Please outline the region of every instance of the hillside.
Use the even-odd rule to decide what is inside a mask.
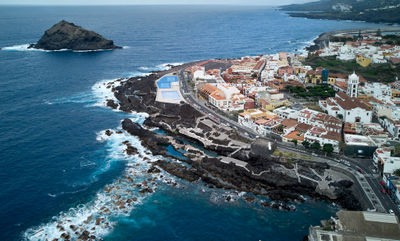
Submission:
[[[283,6],[282,5],[281,10],[288,11],[290,16],[297,17],[302,17],[320,19],[354,20],[371,22],[388,23],[400,23],[400,0],[319,0],[321,1],[302,4],[295,4]]]

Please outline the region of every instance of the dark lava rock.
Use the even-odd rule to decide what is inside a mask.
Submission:
[[[88,240],[90,237],[90,233],[86,230],[84,231],[83,232],[78,238],[78,239],[83,240]]]
[[[163,160],[159,160],[156,162],[156,166],[157,165],[165,171],[173,175],[191,182],[197,181],[200,177],[200,175],[196,172],[199,171],[192,168],[190,169],[182,165],[176,163],[168,162]]]
[[[107,136],[111,136],[112,135],[112,131],[110,130],[106,130],[105,133]]]
[[[250,157],[253,157],[255,161],[256,160],[260,160],[261,161],[270,156],[274,151],[276,147],[276,143],[267,140],[265,139],[259,138],[255,140],[251,145]]]
[[[59,50],[63,49],[76,50],[89,50],[112,49],[117,49],[122,47],[115,46],[112,40],[108,40],[96,33],[85,29],[72,23],[63,20],[46,30],[41,39],[35,44],[33,44],[29,47],[32,48],[50,50]]]
[[[160,173],[160,170],[154,166],[150,167],[152,168],[149,168],[147,172],[150,173]]]
[[[138,152],[137,148],[134,147],[130,145],[127,145],[126,153],[129,155],[133,155],[138,154]]]
[[[118,104],[117,104],[113,101],[115,100],[109,99],[108,98],[107,103],[106,105],[111,108],[113,109],[117,109],[118,108]]]

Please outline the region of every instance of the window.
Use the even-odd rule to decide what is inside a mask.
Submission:
[[[350,115],[350,112],[348,112],[348,115]]]

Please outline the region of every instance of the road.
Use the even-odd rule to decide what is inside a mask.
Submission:
[[[388,194],[381,194],[382,185],[379,182],[381,177],[374,171],[375,167],[374,167],[371,159],[368,160],[351,158],[335,154],[331,157],[329,157],[313,154],[313,159],[317,161],[324,162],[341,169],[354,177],[358,182],[363,191],[365,196],[370,204],[370,208],[382,212],[387,212],[391,209],[400,219],[400,211],[395,203],[391,199]],[[219,123],[227,124],[236,129],[241,136],[249,140],[254,139],[259,134],[248,128],[241,126],[238,122],[218,113],[213,109],[206,105],[204,101],[199,99],[193,95],[193,88],[187,83],[191,80],[187,73],[186,74],[183,69],[178,71],[178,75],[182,94],[186,101],[203,114],[208,116],[212,115],[211,119]],[[276,141],[277,147],[282,150],[292,152],[300,153],[308,156],[310,155],[310,151],[301,146],[296,146],[292,143],[286,143],[267,136],[268,137],[262,137],[272,141]],[[350,166],[346,165],[338,160],[347,160],[350,164]]]

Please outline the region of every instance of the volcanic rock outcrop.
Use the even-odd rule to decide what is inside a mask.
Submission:
[[[59,50],[63,49],[84,51],[91,50],[113,49],[117,49],[122,48],[115,45],[113,41],[106,39],[99,34],[85,29],[72,23],[63,20],[56,24],[46,31],[39,41],[35,44],[31,44],[28,48],[32,48],[48,50]]]

